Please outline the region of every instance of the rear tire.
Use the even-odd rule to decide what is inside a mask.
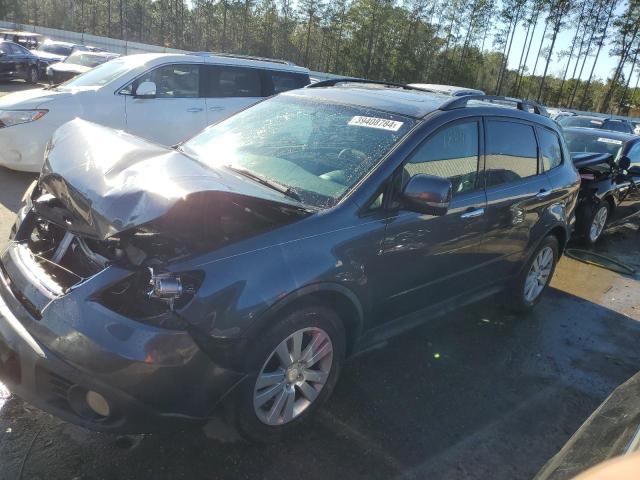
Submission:
[[[250,349],[247,369],[253,375],[236,390],[234,401],[230,406],[231,420],[240,435],[248,441],[266,443],[279,441],[283,437],[299,430],[331,394],[337,381],[345,356],[345,332],[340,318],[330,309],[318,306],[310,306],[297,309],[287,314],[269,330],[255,339]],[[288,366],[282,360],[283,356],[287,358]]]
[[[554,235],[548,235],[539,245],[525,265],[510,292],[510,307],[514,310],[520,312],[526,312],[531,310],[538,303],[549,284],[555,271],[559,255],[559,243],[557,239]]]

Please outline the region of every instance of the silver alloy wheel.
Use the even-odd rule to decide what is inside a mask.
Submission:
[[[589,237],[591,242],[595,242],[599,238],[601,234],[604,229],[607,219],[608,215],[608,209],[606,205],[602,205],[598,210],[594,216],[592,223],[590,227]]]
[[[533,302],[540,294],[549,280],[554,261],[554,253],[552,247],[546,246],[540,250],[532,263],[524,285],[524,293],[525,299],[529,302]]]
[[[296,418],[314,402],[324,387],[331,371],[333,356],[333,346],[329,335],[320,328],[311,327],[298,330],[281,342],[269,356],[263,366],[256,380],[253,402],[256,415],[266,425],[282,425]]]

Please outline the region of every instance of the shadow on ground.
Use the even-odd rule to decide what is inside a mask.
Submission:
[[[349,362],[333,397],[303,435],[278,445],[262,446],[217,441],[201,431],[121,439],[93,433],[60,422],[13,399],[8,402],[0,414],[0,478],[17,479],[22,465],[24,478],[134,479],[195,478],[370,478],[527,479],[532,477],[611,391],[640,368],[640,352],[637,348],[640,324],[630,318],[552,288],[532,315],[521,318],[505,314],[487,301],[425,325]]]

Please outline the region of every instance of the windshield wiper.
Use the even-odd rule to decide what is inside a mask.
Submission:
[[[275,190],[301,203],[302,203],[300,195],[290,187],[273,180],[271,180],[256,174],[249,170],[231,165],[225,165],[225,167],[256,182]]]

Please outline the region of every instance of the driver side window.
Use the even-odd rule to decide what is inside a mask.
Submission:
[[[453,196],[466,192],[474,190],[478,187],[479,129],[477,120],[469,122],[459,123],[443,128],[425,141],[411,157],[405,167],[405,176],[411,177],[417,174],[427,174],[449,179],[452,184]]]

